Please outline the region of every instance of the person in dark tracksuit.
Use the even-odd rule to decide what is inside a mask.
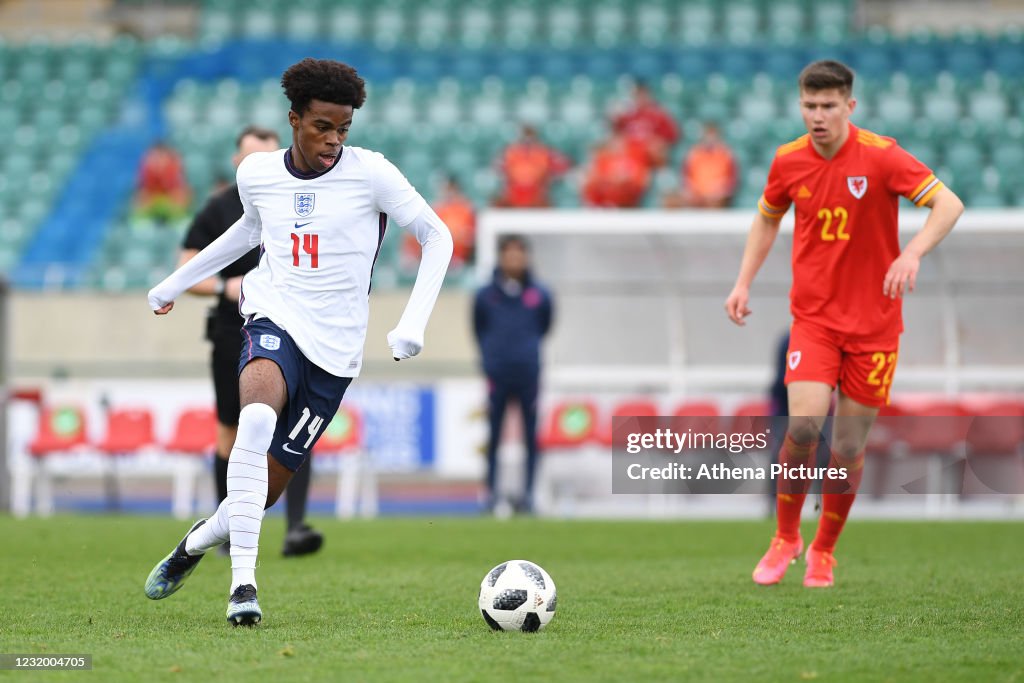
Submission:
[[[515,502],[516,511],[527,513],[532,512],[532,494],[538,458],[537,405],[541,365],[540,352],[541,342],[550,329],[553,316],[552,298],[548,290],[534,280],[529,268],[529,247],[524,237],[508,235],[500,238],[498,264],[492,282],[478,290],[474,300],[473,319],[475,337],[480,349],[483,369],[488,381],[488,406],[489,436],[487,446],[487,508],[492,511],[497,503],[497,455],[505,409],[512,399],[519,403],[523,419],[526,454],[526,473],[523,497]]]

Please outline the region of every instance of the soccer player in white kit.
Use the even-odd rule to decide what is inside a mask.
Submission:
[[[425,330],[453,252],[450,231],[399,171],[379,153],[344,145],[355,112],[365,101],[364,83],[354,69],[337,61],[306,59],[286,69],[281,82],[291,106],[292,145],[287,149],[249,155],[238,168],[237,181],[245,215],[220,237],[149,292],[149,304],[157,315],[169,313],[177,296],[260,244],[260,265],[244,277],[239,309],[245,320],[239,365],[241,410],[237,437],[229,457],[228,496],[210,518],[197,522],[169,555],[154,567],[144,586],[150,599],[162,599],[178,591],[206,552],[230,540],[232,572],[227,618],[232,625],[256,625],[263,617],[256,596],[255,569],[263,511],[273,505],[336,412],[345,390],[360,370],[367,323],[371,274],[389,218],[415,236],[422,246],[422,258],[411,296],[400,320],[386,338],[396,361],[413,357],[422,350]]]

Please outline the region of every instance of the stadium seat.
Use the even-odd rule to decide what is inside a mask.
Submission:
[[[61,405],[40,408],[36,434],[27,447],[32,460],[12,469],[12,497],[15,509],[30,511],[35,486],[35,507],[37,514],[48,516],[54,512],[53,479],[53,464],[55,460],[72,460],[95,472],[103,472],[103,461],[90,457],[88,446],[87,422],[84,410],[78,405]]]
[[[661,414],[659,407],[654,401],[643,399],[634,399],[620,402],[613,406],[612,410],[605,421],[600,422],[597,434],[598,442],[605,446],[611,446],[613,442],[613,421],[615,416],[642,417],[655,417]]]
[[[969,406],[969,412],[973,413],[966,439],[966,463],[962,493],[966,495],[976,493],[987,494],[991,493],[1018,494],[1024,490],[1024,415],[1024,403],[1018,400],[1004,400]]]
[[[126,455],[136,453],[142,449],[154,444],[153,421],[152,413],[148,409],[142,408],[132,408],[128,409],[113,409],[107,415],[107,424],[105,436],[95,446],[101,451],[109,455]]]
[[[713,401],[696,400],[679,404],[672,412],[673,420],[672,424],[676,432],[682,429],[691,428],[696,431],[716,433],[720,432],[720,414],[718,405]]]
[[[316,471],[321,471],[320,462],[329,463],[337,472],[335,511],[337,518],[351,518],[355,516],[370,517],[376,516],[378,508],[378,487],[376,469],[365,444],[363,420],[359,411],[350,404],[342,402],[338,412],[324,430],[312,451],[317,459]]]
[[[84,412],[79,406],[58,406],[42,410],[39,417],[37,433],[34,439],[30,442],[29,451],[34,457],[44,457],[50,454],[69,451],[87,445],[88,441],[86,429],[87,425]]]
[[[772,420],[772,410],[771,401],[767,399],[755,399],[745,401],[736,406],[732,412],[732,418],[728,426],[730,433],[747,433],[754,434],[763,432],[771,426]]]
[[[550,409],[539,436],[541,448],[546,450],[574,448],[589,444],[595,439],[598,427],[598,411],[596,405],[588,400],[564,400],[557,403]]]
[[[211,408],[191,408],[183,411],[176,419],[173,433],[170,439],[163,443],[163,448],[170,453],[178,453],[193,456],[204,456],[212,453],[216,445],[216,435],[217,419],[215,411]]]

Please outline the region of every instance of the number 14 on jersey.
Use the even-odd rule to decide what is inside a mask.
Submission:
[[[301,240],[299,234],[291,232],[293,264],[294,267],[300,267],[300,250],[309,256],[309,267],[314,269],[318,268],[318,234],[314,233],[305,233],[301,236]]]

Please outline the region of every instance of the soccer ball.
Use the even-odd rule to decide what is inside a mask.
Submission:
[[[484,619],[493,630],[536,632],[544,627],[554,616],[557,600],[555,584],[545,570],[532,562],[521,560],[511,560],[498,565],[488,572],[481,583],[478,604]]]

